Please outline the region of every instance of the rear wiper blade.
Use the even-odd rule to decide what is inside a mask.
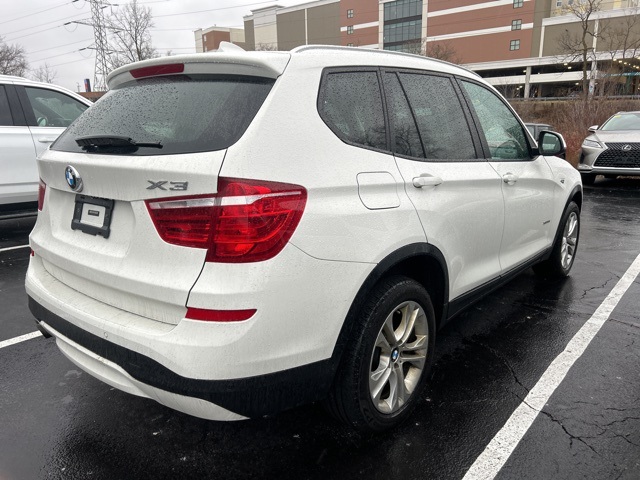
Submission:
[[[75,141],[80,147],[86,150],[101,148],[122,148],[141,147],[158,148],[160,149],[164,147],[161,142],[137,142],[128,137],[113,135],[92,135],[75,138]]]

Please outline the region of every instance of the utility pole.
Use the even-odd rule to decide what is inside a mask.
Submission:
[[[106,77],[109,72],[107,59],[108,51],[108,46],[103,9],[110,5],[107,0],[90,0],[94,33],[94,38],[96,53],[94,73],[94,90],[99,91],[106,91]]]
[[[83,20],[69,22],[64,25],[74,23],[93,27],[94,33],[94,40],[95,46],[85,48],[95,50],[96,54],[95,58],[94,77],[94,91],[107,91],[106,78],[109,72],[109,65],[108,56],[111,52],[109,48],[106,32],[107,28],[104,17],[103,10],[111,5],[108,0],[86,0],[91,6],[92,17],[91,21]],[[73,0],[74,3],[79,0]]]

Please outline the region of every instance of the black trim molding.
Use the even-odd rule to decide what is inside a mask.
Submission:
[[[176,394],[203,399],[240,415],[255,418],[275,414],[281,411],[315,401],[325,397],[331,384],[333,375],[329,360],[317,362],[270,374],[231,380],[202,380],[185,377],[179,375],[153,359],[89,333],[51,312],[29,297],[29,308],[39,322],[44,322],[63,335],[94,353],[118,365],[136,380],[151,386]]]

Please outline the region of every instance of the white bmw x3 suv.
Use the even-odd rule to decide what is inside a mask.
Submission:
[[[582,188],[578,171],[556,156],[565,152],[561,135],[544,131],[536,143],[508,104],[482,78],[460,67],[419,56],[351,48],[307,46],[288,52],[245,52],[229,44],[213,53],[155,59],[122,67],[108,76],[110,92],[69,127],[39,161],[41,179],[40,214],[30,239],[32,254],[26,280],[31,309],[43,334],[54,336],[61,351],[83,369],[112,386],[202,418],[224,420],[258,417],[321,399],[338,418],[361,430],[381,431],[406,419],[429,375],[437,329],[464,308],[530,266],[547,275],[566,276],[574,261],[578,240]]]

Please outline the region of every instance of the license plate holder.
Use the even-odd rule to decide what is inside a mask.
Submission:
[[[114,203],[114,200],[105,199],[86,195],[76,194],[73,219],[71,225],[71,230],[79,230],[85,233],[96,236],[99,235],[106,239],[110,237],[110,227]]]

